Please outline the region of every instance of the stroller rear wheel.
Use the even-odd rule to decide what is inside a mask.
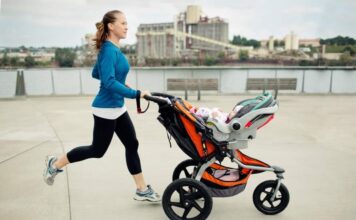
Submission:
[[[187,159],[178,164],[173,173],[172,179],[174,180],[172,181],[182,178],[191,178],[195,168],[196,168],[198,164],[199,163],[191,159]]]
[[[283,211],[287,206],[289,202],[289,193],[285,185],[281,184],[279,189],[274,200],[272,201],[271,202],[271,198],[274,193],[275,189],[277,185],[277,181],[272,180],[268,180],[268,181],[263,182],[256,187],[253,194],[253,201],[256,208],[263,213],[269,215],[274,215],[279,213]]]
[[[211,211],[213,202],[211,197],[209,193],[209,189],[202,183],[193,179],[183,178],[174,181],[168,186],[164,192],[162,200],[163,209],[168,217],[173,220],[179,220],[183,219],[192,220],[202,220],[206,219],[209,215]]]

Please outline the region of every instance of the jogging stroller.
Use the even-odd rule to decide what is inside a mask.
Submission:
[[[157,103],[159,107],[159,114],[158,119],[167,131],[168,138],[173,137],[181,150],[191,158],[178,164],[173,173],[173,181],[166,189],[163,194],[162,203],[164,211],[170,219],[178,220],[182,219],[199,220],[205,219],[209,216],[213,204],[212,197],[226,197],[233,196],[243,191],[251,175],[269,170],[276,174],[276,180],[264,181],[255,188],[253,195],[253,203],[258,210],[267,215],[272,215],[282,212],[287,206],[289,202],[289,192],[282,182],[284,170],[276,166],[272,166],[244,154],[239,150],[247,147],[248,140],[256,137],[256,131],[271,120],[278,109],[278,103],[268,91],[252,99],[245,100],[237,104],[243,106],[232,120],[223,128],[208,123],[188,111],[193,106],[181,98],[162,93],[154,93],[150,96],[145,96],[145,99]],[[237,164],[235,168],[222,165],[221,162],[226,158]],[[139,101],[137,110],[141,113]]]

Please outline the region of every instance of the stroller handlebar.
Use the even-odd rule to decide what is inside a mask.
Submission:
[[[176,97],[165,93],[153,92],[150,94],[153,96],[158,96],[166,98],[174,98]]]
[[[143,97],[147,100],[152,101],[158,104],[171,104],[171,100],[175,98],[176,97],[165,93],[153,92],[152,92],[150,96],[146,95]]]
[[[145,95],[144,98],[145,99],[149,101],[152,101],[158,104],[168,104],[171,102],[168,99],[164,98],[160,98],[156,96],[152,95],[153,96]]]
[[[148,101],[153,101],[159,105],[164,105],[171,104],[171,99],[176,98],[173,96],[168,94],[152,92],[151,95],[145,95],[143,98]],[[140,99],[138,96],[136,99],[137,112],[140,113],[144,113],[148,110],[149,106],[149,102],[145,110],[143,111],[141,110],[141,106]]]

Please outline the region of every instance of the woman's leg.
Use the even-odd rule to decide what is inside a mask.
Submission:
[[[142,172],[140,160],[138,153],[138,147],[139,145],[134,127],[134,126],[127,111],[119,117],[116,121],[115,133],[116,133],[120,140],[123,144],[125,148],[126,161],[129,172],[131,173],[133,177],[137,187],[141,191],[147,188]]]
[[[57,169],[61,169],[62,168],[68,164],[70,163],[67,157],[67,154],[62,154],[64,155],[61,155],[58,159],[54,164],[54,165]]]
[[[54,164],[56,168],[60,169],[68,164],[84,160],[90,158],[100,158],[104,155],[108,148],[111,142],[113,135],[115,127],[115,120],[104,119],[94,115],[94,121],[93,138],[92,145],[78,147],[73,149],[66,154],[59,157]]]
[[[94,123],[93,140],[92,145],[88,146],[78,147],[73,149],[65,155],[63,155],[58,159],[54,156],[47,156],[46,161],[46,167],[43,174],[44,181],[49,185],[53,185],[55,176],[60,172],[62,172],[61,168],[69,163],[77,162],[85,159],[92,158],[98,158],[102,157],[105,153],[107,149],[110,144],[114,131],[115,127],[115,120],[110,120],[101,118],[94,115]]]
[[[161,201],[160,196],[152,189],[150,185],[146,185],[142,172],[139,155],[138,154],[138,145],[139,145],[134,127],[128,113],[126,112],[116,120],[116,126],[115,131],[117,135],[125,147],[126,155],[126,160],[129,171],[131,173],[136,184],[137,189],[135,194],[134,199],[140,201],[146,201],[157,202]]]
[[[144,177],[142,173],[143,172],[136,174],[134,174],[132,175],[136,185],[137,189],[141,191],[145,191],[147,188],[147,186],[145,182]]]

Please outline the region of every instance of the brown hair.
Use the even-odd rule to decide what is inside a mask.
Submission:
[[[96,49],[99,51],[103,43],[107,38],[109,33],[108,24],[116,21],[116,19],[115,15],[118,14],[122,14],[122,12],[118,10],[113,10],[106,13],[103,18],[102,21],[96,23],[97,32],[96,33],[96,37],[94,40]]]

